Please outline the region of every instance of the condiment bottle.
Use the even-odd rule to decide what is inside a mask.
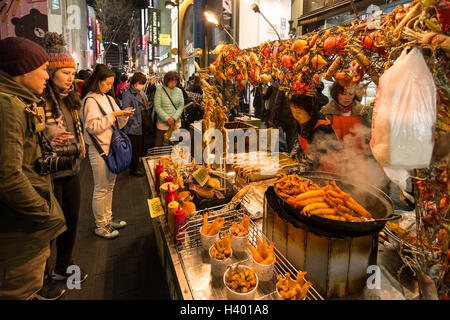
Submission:
[[[168,216],[168,223],[171,234],[174,234],[174,211],[178,208],[179,204],[177,201],[171,201],[168,205],[168,210],[167,214]]]
[[[165,176],[164,180],[165,178],[165,182],[174,182],[174,177],[169,173]]]
[[[165,199],[165,205],[166,219],[166,223],[168,223],[168,214],[167,216],[168,208],[168,204],[173,201],[177,201],[177,195],[176,190],[169,185],[168,188],[168,190]]]
[[[168,173],[165,171],[163,171],[160,175],[160,186],[164,184],[165,182],[165,177],[166,177]]]
[[[176,243],[180,242],[184,242],[184,234],[182,235],[177,236],[178,234],[179,233],[184,231],[185,219],[185,212],[183,208],[182,208],[180,204],[176,210],[175,210],[173,214],[174,224],[174,242]]]
[[[160,190],[160,175],[163,171],[164,173],[164,167],[161,163],[161,160],[159,160],[159,164],[156,166],[155,173],[155,180],[156,190],[159,194]]]

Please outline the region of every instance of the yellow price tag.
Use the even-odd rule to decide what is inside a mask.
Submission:
[[[193,176],[198,183],[202,186],[204,186],[209,179],[210,177],[207,173],[203,168],[200,168],[194,172],[193,175]]]
[[[164,212],[159,196],[158,198],[148,199],[148,204],[150,212],[151,218],[155,218],[159,216],[164,214]]]

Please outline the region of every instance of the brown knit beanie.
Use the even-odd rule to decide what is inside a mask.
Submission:
[[[46,47],[49,57],[49,73],[52,74],[58,69],[63,68],[76,68],[76,63],[74,59],[71,54],[65,49],[66,43],[63,36],[57,33],[53,32],[48,32],[45,39]]]
[[[49,59],[48,55],[44,48],[35,42],[24,38],[13,37],[9,37],[0,41],[0,69],[7,73],[13,77],[22,75],[32,71],[44,65]]]

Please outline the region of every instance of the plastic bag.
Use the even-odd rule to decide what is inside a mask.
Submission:
[[[375,103],[370,146],[375,159],[384,167],[390,167],[396,169],[405,169],[424,168],[429,166],[432,154],[434,142],[434,127],[436,120],[436,88],[431,74],[419,49],[413,48],[408,54],[406,48],[394,65],[383,74],[380,79]]]

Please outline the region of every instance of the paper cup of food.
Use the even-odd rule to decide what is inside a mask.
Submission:
[[[214,243],[210,248],[209,252],[211,263],[211,273],[215,276],[219,276],[223,275],[231,261],[232,253],[232,249],[230,256],[224,259],[218,259],[214,258],[211,252],[214,246]]]
[[[250,267],[243,265],[238,265],[234,267],[230,266],[225,272],[223,278],[224,283],[226,290],[227,298],[230,300],[251,300],[254,298],[259,282],[257,274]]]
[[[231,235],[233,235],[232,239],[231,240],[231,245],[234,251],[237,252],[244,252],[248,249],[247,248],[246,244],[248,240],[250,217],[245,215],[243,217],[242,223],[238,224],[234,221],[233,221],[229,231]]]
[[[246,244],[248,240],[248,235],[244,236],[235,236],[234,234],[231,240],[231,246],[234,252],[244,252],[248,249],[247,248]]]
[[[256,272],[260,281],[264,281],[263,282],[272,280],[272,279],[274,275],[274,263],[268,264],[269,265],[265,264],[258,263],[253,257],[253,265],[256,270]]]
[[[217,239],[219,238],[219,231],[217,234],[209,236],[202,233],[202,229],[203,227],[204,226],[200,227],[200,238],[202,246],[204,250],[209,250]]]

